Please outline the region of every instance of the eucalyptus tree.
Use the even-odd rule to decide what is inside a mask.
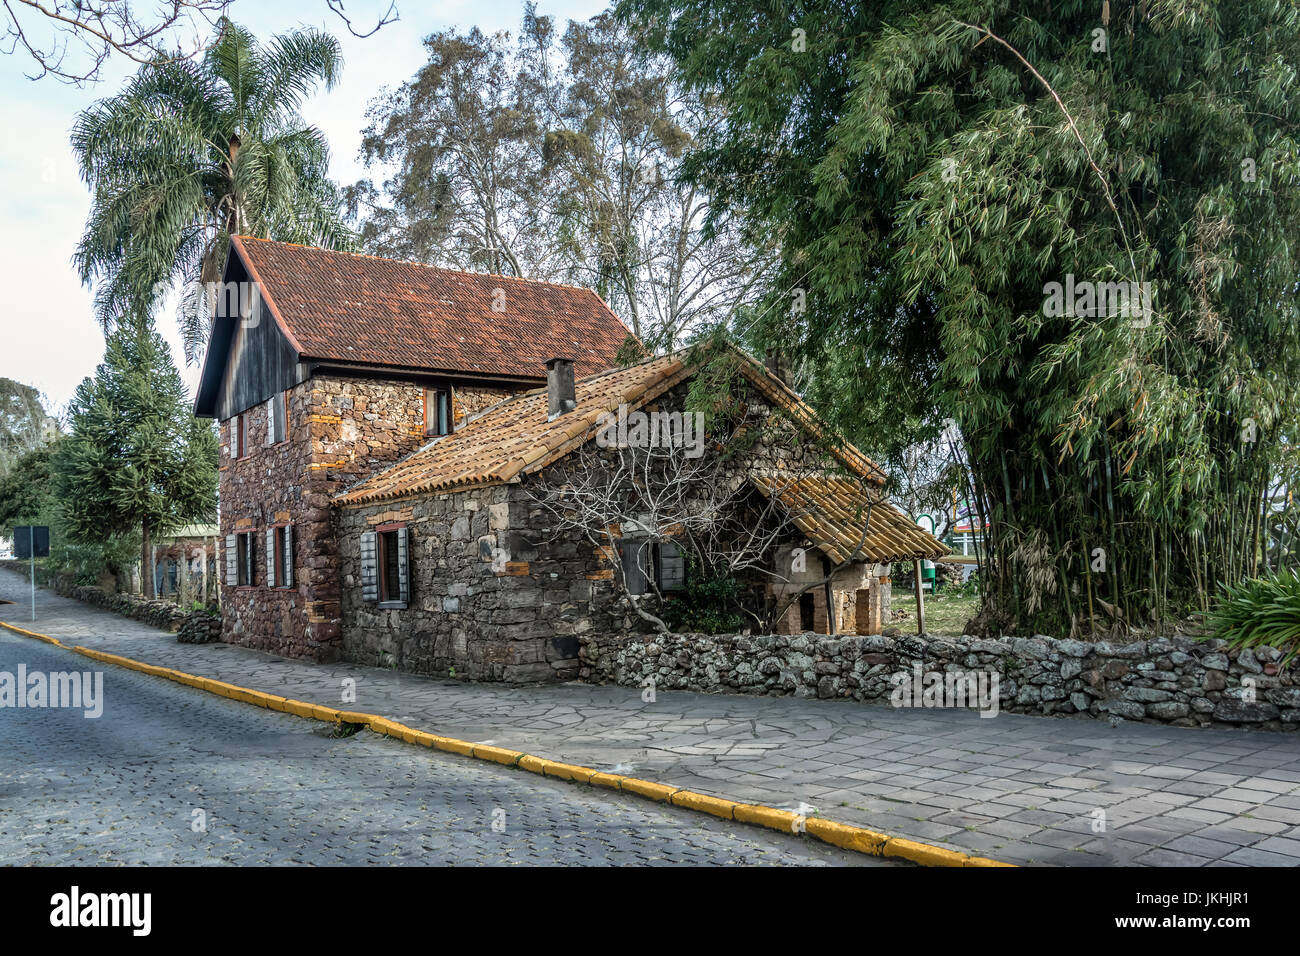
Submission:
[[[427,61],[411,79],[374,97],[362,150],[373,177],[348,188],[349,203],[368,251],[454,267],[585,285],[596,289],[651,350],[669,348],[700,328],[728,319],[734,306],[752,298],[764,274],[769,243],[741,244],[732,217],[720,216],[709,224],[710,196],[704,188],[677,176],[684,155],[705,128],[720,121],[721,113],[678,83],[671,60],[645,51],[636,35],[608,15],[568,23],[562,32],[528,3],[517,33],[447,30],[426,38]]]
[[[263,45],[248,31],[223,18],[214,41],[200,60],[166,59],[142,67],[118,94],[99,101],[76,118],[71,141],[84,178],[93,190],[93,204],[74,259],[84,282],[96,285],[95,307],[106,330],[123,318],[151,310],[174,281],[185,283],[178,316],[188,360],[197,361],[206,340],[215,297],[210,294],[222,271],[231,235],[242,234],[334,248],[352,248],[356,239],[340,217],[340,196],[327,175],[329,152],[324,135],[300,117],[301,103],[321,85],[328,89],[336,83],[342,66],[338,41],[314,28],[277,36]]]

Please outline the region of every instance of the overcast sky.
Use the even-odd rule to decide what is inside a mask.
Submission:
[[[97,99],[115,93],[131,71],[129,63],[112,63],[101,83],[78,90],[49,77],[33,82],[23,75],[34,71],[31,61],[18,55],[0,55],[0,234],[0,252],[6,296],[0,319],[0,375],[38,387],[60,411],[84,377],[93,373],[102,356],[103,337],[92,315],[92,291],[82,286],[70,261],[89,209],[89,192],[79,177],[69,146],[69,131],[77,112]],[[366,40],[351,36],[322,0],[280,0],[276,4],[234,0],[231,17],[263,38],[307,24],[324,28],[339,38],[345,58],[341,81],[332,91],[319,93],[303,110],[306,120],[323,130],[332,148],[331,173],[338,182],[348,184],[365,175],[356,158],[367,103],[381,87],[400,84],[425,61],[421,39],[438,29],[479,27],[486,32],[517,29],[524,6],[512,0],[397,0],[400,19]],[[605,8],[609,0],[539,0],[538,12],[560,20],[589,18]],[[158,329],[172,345],[175,360],[192,389],[198,369],[186,369],[173,318],[165,311],[158,316]],[[359,30],[374,22],[387,3],[353,0],[345,8]]]

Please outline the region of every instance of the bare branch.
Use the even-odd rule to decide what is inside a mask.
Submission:
[[[129,0],[2,0],[7,55],[22,51],[40,67],[39,74],[25,74],[34,81],[48,75],[78,86],[100,79],[103,66],[114,53],[138,64],[167,62],[188,58],[205,48],[203,36],[211,32],[211,27],[227,13],[232,0],[169,0],[159,5],[148,19],[133,13]],[[70,48],[74,42],[80,45],[82,55],[69,63]],[[184,34],[192,34],[188,42],[178,46],[176,41]]]
[[[351,19],[345,14],[343,0],[327,0],[327,7],[341,19],[349,31],[353,35],[359,38],[366,38],[373,35],[388,24],[398,21],[399,15],[395,2],[391,2],[387,10],[380,18],[374,27],[365,32],[358,32],[354,27]]]

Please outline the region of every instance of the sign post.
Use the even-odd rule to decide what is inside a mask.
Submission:
[[[14,531],[14,541],[17,558],[28,557],[30,562],[31,600],[31,620],[36,621],[35,558],[49,556],[49,526],[15,526]]]

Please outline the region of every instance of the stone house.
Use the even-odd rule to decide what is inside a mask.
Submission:
[[[220,517],[224,545],[223,636],[226,641],[298,656],[385,664],[415,672],[518,683],[577,677],[583,635],[647,627],[630,597],[652,588],[660,599],[684,588],[685,565],[671,532],[651,534],[635,520],[616,524],[596,543],[564,527],[546,506],[549,483],[577,462],[599,480],[601,467],[591,453],[610,414],[619,409],[681,415],[700,362],[681,353],[620,367],[616,357],[630,333],[589,289],[478,275],[239,237],[233,241],[224,283],[236,293],[218,308],[195,411],[219,419],[221,432]],[[890,561],[945,555],[947,549],[882,500],[883,472],[846,444],[826,444],[834,469],[780,478],[804,441],[823,438],[816,416],[780,379],[746,356],[735,354],[745,414],[777,414],[796,438],[753,453],[730,470],[742,506],[787,519],[764,561],[790,564],[792,573],[746,582],[756,603],[779,615],[775,632],[879,633],[888,610]]]

